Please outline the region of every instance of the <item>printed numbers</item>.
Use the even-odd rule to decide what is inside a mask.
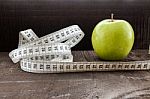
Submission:
[[[76,39],[79,39],[79,36],[76,36]]]
[[[135,67],[135,65],[131,65],[131,68],[134,69]]]
[[[112,68],[116,68],[116,65],[114,64],[113,63]]]
[[[90,65],[86,65],[86,69],[90,69]]]
[[[54,37],[50,37],[50,39],[49,37],[50,41],[54,41]]]
[[[66,69],[70,69],[70,65],[66,65]]]
[[[40,41],[39,40],[38,45],[41,45],[42,43],[42,41]]]
[[[69,31],[66,31],[66,34],[69,35]]]
[[[58,50],[58,46],[56,46],[55,45],[54,50]]]
[[[27,54],[27,50],[24,50],[24,54]]]
[[[37,64],[33,64],[33,68],[36,69],[37,69]]]
[[[50,65],[46,65],[46,69],[50,69]]]
[[[45,50],[45,47],[42,47],[42,52],[46,51]]]
[[[100,70],[102,67],[103,69],[103,65],[99,65]]]
[[[51,51],[52,49],[52,47],[48,47],[48,51]]]
[[[33,49],[29,49],[29,53],[33,53]]]
[[[125,68],[129,68],[129,65],[125,65]]]
[[[21,55],[21,51],[19,51],[19,55]]]
[[[57,65],[53,65],[53,70],[57,70]]]
[[[35,52],[39,52],[39,49],[37,48],[36,47]]]
[[[122,66],[120,63],[118,66],[119,69],[123,67]]]
[[[73,65],[73,69],[77,69],[77,65]]]
[[[55,57],[55,55],[51,55],[51,59],[54,59]]]
[[[29,40],[34,41],[35,39],[33,37]]]
[[[63,59],[69,59],[69,56],[67,55],[63,55]]]
[[[44,69],[44,65],[42,64],[40,64],[40,69]]]
[[[141,68],[142,65],[140,63],[137,68]]]
[[[107,65],[106,63],[105,68],[109,68],[110,65]]]
[[[72,34],[74,32],[72,28],[70,31]]]
[[[31,37],[31,34],[28,34],[27,37]]]
[[[28,63],[28,68],[31,68],[31,63]]]
[[[61,36],[64,37],[64,33],[61,33]]]
[[[83,65],[81,65],[80,64],[79,69],[83,69]]]
[[[45,38],[44,43],[48,43],[48,39],[46,39]]]
[[[59,39],[61,37],[58,35],[56,35],[56,38]]]
[[[35,60],[38,60],[39,59],[38,56],[35,56]]]
[[[64,66],[62,65],[60,65],[60,70],[63,70],[64,68]]]
[[[46,60],[49,60],[50,59],[49,55],[44,56],[46,57]]]
[[[71,41],[74,43],[77,41],[74,39]]]
[[[148,64],[144,64],[144,68],[147,68]]]
[[[63,50],[63,46],[60,46],[60,50]]]

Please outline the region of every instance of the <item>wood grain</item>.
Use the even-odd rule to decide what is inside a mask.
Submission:
[[[72,53],[74,57],[74,61],[77,62],[86,61],[91,62],[96,61],[94,62],[105,61],[101,59],[96,55],[96,53],[95,52],[90,50],[91,51],[73,51]],[[129,53],[129,55],[124,59],[118,61],[122,61],[125,62],[134,61],[139,61],[150,60],[150,54],[148,54],[148,50],[133,50],[133,51]]]
[[[122,71],[116,72],[118,71],[112,72],[92,72],[76,73],[72,73],[50,74],[37,74],[29,73],[25,72],[20,69],[19,64],[13,64],[11,61],[8,56],[8,52],[0,52],[0,68],[1,66],[0,73],[0,99],[150,99],[150,72],[148,71]],[[86,57],[92,54],[90,54],[84,51],[75,51],[77,52],[73,52],[74,56],[75,57],[79,57],[83,56],[82,58],[78,58],[78,61],[89,61],[90,57]],[[134,54],[137,53],[143,56],[143,59],[148,56],[144,56],[144,54],[148,52],[147,50],[137,50],[130,53]],[[136,55],[132,55],[130,56],[134,56]]]

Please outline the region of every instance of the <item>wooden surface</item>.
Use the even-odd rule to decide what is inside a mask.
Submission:
[[[108,62],[110,61],[106,61],[99,58],[95,53],[96,52],[89,50],[91,51],[73,51],[72,53],[74,57],[74,60],[72,61],[77,62],[96,62],[103,61],[101,62],[105,61],[103,62]],[[150,54],[147,53],[149,53],[148,50],[134,50],[132,51],[131,51],[129,55],[124,59],[117,61],[120,62],[130,62],[139,61],[150,60]]]
[[[150,71],[126,71],[104,72],[94,72],[72,73],[50,74],[37,74],[29,73],[25,72],[20,69],[19,64],[13,64],[9,58],[8,56],[8,52],[0,52],[0,99],[150,99]],[[136,53],[143,53],[143,59],[148,56],[145,56],[148,51],[144,50],[138,50]],[[86,56],[86,52],[80,52],[82,51],[78,52],[73,52],[74,55],[81,55]],[[135,52],[135,51],[131,53],[131,54],[135,54]]]

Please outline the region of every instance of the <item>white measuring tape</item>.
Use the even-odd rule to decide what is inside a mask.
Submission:
[[[30,29],[23,31],[22,30],[19,34],[19,41],[18,48],[14,50],[9,53],[9,57],[11,58],[14,63],[20,62],[21,69],[28,72],[41,73],[51,73],[70,72],[89,71],[102,71],[121,70],[149,70],[150,68],[150,61],[145,61],[125,62],[73,62],[73,56],[71,53],[71,48],[81,41],[81,40],[84,36],[84,34],[82,30],[77,25],[73,25],[50,34],[40,38]]]

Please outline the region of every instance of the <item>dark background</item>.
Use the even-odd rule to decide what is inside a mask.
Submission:
[[[116,19],[122,19],[126,20],[133,26],[135,33],[135,38],[134,49],[148,49],[150,42],[150,0],[0,0],[0,51],[10,51],[16,48],[17,48],[18,42],[18,35],[19,31],[24,30],[30,28],[34,30],[36,34],[40,37],[68,26],[75,24],[79,25],[81,29],[85,32],[85,36],[83,40],[76,46],[72,49],[75,50],[88,50],[92,49],[91,40],[91,36],[94,26],[100,21],[104,19],[109,18],[111,13],[114,13]]]

